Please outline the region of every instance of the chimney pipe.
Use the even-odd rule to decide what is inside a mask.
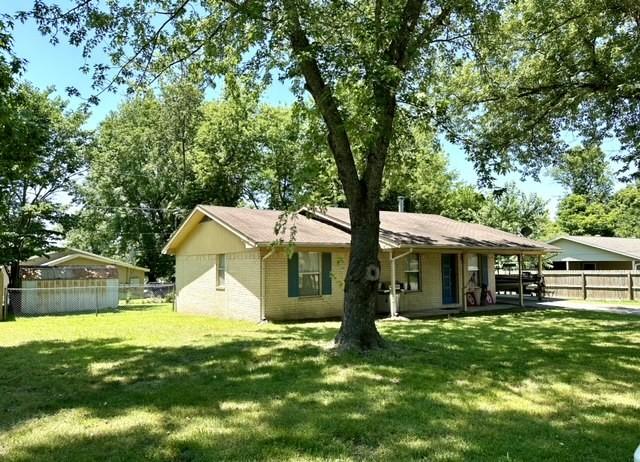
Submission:
[[[405,197],[403,196],[398,196],[398,212],[404,212],[405,210]]]

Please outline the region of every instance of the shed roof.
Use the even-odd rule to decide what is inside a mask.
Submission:
[[[549,244],[554,244],[559,241],[565,240],[617,254],[627,257],[640,260],[640,239],[630,238],[591,236],[563,236],[549,241]]]
[[[141,271],[148,273],[149,269],[121,261],[99,255],[89,252],[69,247],[50,252],[43,256],[34,256],[20,264],[24,266],[44,266],[53,267],[61,265],[75,258],[82,257],[94,261],[99,264],[113,265]]]
[[[479,224],[461,222],[438,215],[400,212],[380,211],[380,234],[381,242],[391,246],[411,247],[460,248],[475,249],[479,250],[486,249],[508,252],[514,251],[533,252],[553,252],[561,250],[554,246]],[[331,222],[343,227],[350,227],[349,209],[330,207],[323,212],[311,212],[324,221]]]
[[[76,280],[99,279],[118,279],[118,271],[116,267],[112,265],[105,265],[103,266],[73,266],[63,267],[41,266],[21,266],[20,273],[22,280]]]

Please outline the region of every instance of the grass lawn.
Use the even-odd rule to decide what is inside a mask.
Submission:
[[[0,324],[0,461],[41,461],[358,460],[509,461],[629,461],[640,440],[640,321],[637,317],[569,311],[541,311],[485,316],[380,324],[384,336],[393,342],[393,349],[361,356],[336,356],[324,349],[336,330],[338,323],[259,325],[171,313],[169,305],[135,306],[118,313],[25,319]]]

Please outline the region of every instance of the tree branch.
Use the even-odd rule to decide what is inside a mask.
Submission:
[[[329,132],[329,144],[337,165],[339,175],[347,197],[349,201],[361,199],[361,192],[359,186],[359,177],[351,147],[349,138],[345,128],[344,119],[331,89],[324,80],[312,47],[300,21],[299,13],[294,1],[288,0],[284,2],[289,30],[288,33],[293,53],[297,59],[300,70],[305,78],[306,88],[311,94],[323,117]]]
[[[424,0],[407,0],[398,29],[384,54],[387,66],[394,67],[395,74],[390,79],[385,76],[374,80],[373,89],[377,112],[376,117],[375,135],[367,150],[367,162],[362,186],[367,188],[367,196],[372,203],[377,203],[381,188],[385,163],[393,133],[393,125],[396,113],[397,105],[396,93],[408,64],[410,53],[409,47],[417,26]]]

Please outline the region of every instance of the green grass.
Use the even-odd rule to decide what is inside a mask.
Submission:
[[[127,461],[274,460],[592,461],[629,461],[640,440],[640,327],[638,317],[563,311],[543,311],[383,324],[379,326],[393,348],[372,354],[336,356],[325,348],[338,328],[338,323],[259,325],[172,313],[169,305],[133,305],[118,313],[26,319],[0,324],[0,461]]]

